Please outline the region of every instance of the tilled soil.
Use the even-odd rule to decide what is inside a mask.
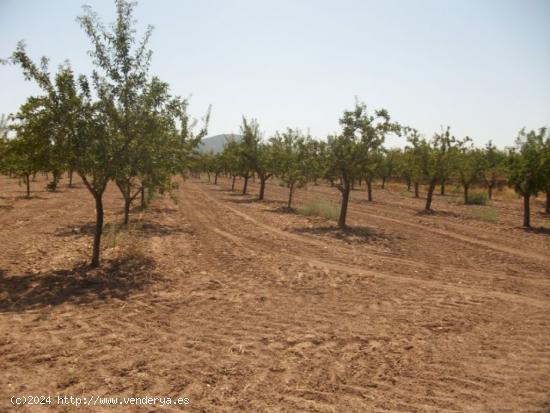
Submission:
[[[363,188],[353,192],[349,212],[350,231],[336,231],[334,222],[285,211],[286,189],[271,182],[266,188],[266,201],[256,202],[257,184],[250,183],[251,196],[230,191],[230,180],[220,179],[217,185],[190,178],[175,192],[177,203],[168,197],[155,199],[147,211],[134,211],[129,229],[119,229],[122,201],[114,186],[107,190],[103,268],[91,270],[83,264],[89,256],[94,212],[92,198],[81,185],[54,193],[36,191],[28,201],[15,180],[0,176],[0,411],[100,411],[288,412],[550,412],[550,219],[542,214],[542,202],[533,203],[533,231],[521,229],[521,202],[514,199],[499,199],[486,206],[464,206],[456,196],[435,197],[435,214],[421,214],[424,199],[414,199],[400,184],[384,190],[375,188],[375,202],[367,202]],[[26,406],[15,409],[9,401],[12,395],[33,395],[189,397],[187,406]],[[317,197],[338,202],[338,190],[321,185],[296,192],[295,205]],[[476,218],[476,211],[494,210],[497,220]],[[32,185],[44,188],[44,178]]]

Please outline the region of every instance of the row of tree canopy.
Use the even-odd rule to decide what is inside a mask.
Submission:
[[[342,198],[338,226],[346,227],[347,207],[351,191],[357,184],[366,183],[369,202],[373,199],[372,189],[374,180],[379,179],[383,188],[388,179],[397,179],[406,182],[409,190],[414,187],[415,197],[419,197],[419,189],[421,185],[427,186],[425,210],[431,211],[434,190],[439,183],[443,195],[446,183],[453,182],[462,186],[465,203],[470,203],[470,189],[475,185],[484,185],[491,200],[494,188],[507,183],[524,199],[524,226],[530,227],[530,198],[541,192],[546,192],[546,213],[550,213],[550,135],[545,127],[536,131],[520,131],[514,148],[499,149],[490,142],[483,148],[476,148],[470,138],[458,139],[446,128],[429,139],[423,138],[416,129],[402,126],[391,121],[387,110],[376,110],[370,115],[365,104],[357,102],[353,110],[345,111],[340,121],[341,132],[324,140],[317,140],[295,129],[289,129],[266,140],[262,139],[258,123],[254,120],[243,119],[241,130],[241,139],[229,139],[222,152],[203,154],[192,163],[192,170],[213,175],[215,184],[220,174],[232,176],[234,190],[236,176],[244,179],[243,194],[247,191],[248,180],[253,175],[257,176],[260,184],[259,200],[264,198],[266,180],[276,177],[289,188],[287,208],[291,208],[294,190],[310,182],[325,180],[341,192]],[[383,144],[390,133],[405,137],[407,144],[404,148],[386,149]]]
[[[19,64],[26,79],[34,81],[42,92],[29,98],[10,119],[0,119],[0,172],[24,179],[29,195],[31,177],[39,171],[51,174],[50,190],[55,190],[62,173],[78,175],[92,196],[95,204],[96,218],[91,265],[99,266],[104,215],[103,196],[108,183],[114,181],[124,200],[124,224],[128,222],[132,202],[140,197],[143,205],[152,193],[168,191],[173,187],[173,178],[189,171],[213,173],[216,181],[219,174],[227,175],[244,179],[244,193],[251,176],[257,176],[260,182],[259,198],[263,199],[267,181],[274,176],[289,187],[288,207],[292,207],[294,190],[310,182],[327,181],[341,192],[342,200],[338,225],[345,228],[349,197],[354,186],[365,182],[371,200],[373,180],[401,177],[418,194],[420,185],[428,185],[426,209],[430,210],[435,187],[454,180],[462,184],[467,202],[469,187],[483,181],[490,194],[504,178],[525,200],[524,226],[529,226],[529,199],[540,191],[550,194],[550,140],[546,129],[519,133],[516,147],[501,151],[489,143],[484,149],[476,149],[469,138],[456,139],[448,128],[428,139],[421,136],[417,130],[393,122],[385,109],[368,112],[365,104],[357,102],[353,110],[345,110],[340,120],[341,133],[319,141],[291,128],[264,141],[257,121],[243,118],[241,141],[229,141],[221,154],[200,154],[197,147],[207,132],[209,110],[198,129],[187,113],[188,101],[173,95],[167,83],[150,74],[151,50],[147,47],[151,32],[150,26],[141,39],[137,39],[132,16],[135,3],[116,0],[117,19],[113,25],[105,26],[93,10],[87,7],[78,19],[92,44],[91,55],[95,68],[89,76],[75,74],[68,61],[51,74],[46,57],[37,63],[28,56],[24,44],[20,43],[5,64]],[[407,138],[405,149],[384,149],[384,142],[391,133]]]

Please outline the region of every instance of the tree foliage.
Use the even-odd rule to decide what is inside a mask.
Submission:
[[[549,140],[548,131],[545,127],[538,130],[526,131],[525,129],[521,130],[516,140],[516,147],[511,149],[507,162],[507,169],[508,183],[524,199],[524,206],[523,227],[530,227],[530,198],[537,195],[539,191],[543,191],[548,180],[545,152]]]
[[[144,200],[144,190],[161,191],[171,188],[171,177],[188,169],[192,152],[207,131],[209,112],[204,119],[204,125],[197,134],[193,132],[195,124],[187,115],[187,101],[170,94],[168,84],[149,74],[151,51],[146,47],[152,30],[148,28],[140,42],[135,37],[133,14],[135,4],[124,0],[116,0],[117,19],[110,29],[106,29],[96,14],[87,6],[79,21],[92,42],[91,55],[96,68],[89,78],[83,75],[76,77],[68,63],[62,65],[53,77],[48,70],[48,59],[43,57],[38,65],[27,55],[24,43],[19,43],[10,61],[21,66],[26,79],[36,81],[44,94],[32,98],[20,111],[20,124],[16,141],[21,140],[27,157],[34,154],[25,143],[28,139],[36,139],[31,146],[37,148],[49,148],[48,157],[52,171],[64,168],[77,172],[96,202],[96,221],[91,265],[99,265],[101,236],[103,227],[103,195],[109,181],[115,181],[124,198],[124,223],[128,222],[130,204],[140,192]],[[42,164],[34,159],[32,166],[38,168]]]

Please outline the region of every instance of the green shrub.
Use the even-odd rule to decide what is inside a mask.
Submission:
[[[325,200],[319,199],[311,199],[304,202],[297,210],[299,214],[307,216],[319,216],[331,220],[337,219],[339,214],[339,210],[337,206],[330,202]]]
[[[493,209],[477,209],[473,211],[472,210],[471,216],[474,218],[486,221],[492,222],[496,222],[498,219],[497,211]]]
[[[484,192],[476,192],[468,195],[468,198],[466,204],[471,205],[485,205],[487,202],[487,194]]]
[[[56,180],[49,182],[46,186],[46,190],[49,192],[53,192],[57,191],[57,186],[58,182]]]

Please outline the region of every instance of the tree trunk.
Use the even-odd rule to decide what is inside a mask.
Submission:
[[[435,189],[436,184],[436,180],[431,180],[429,186],[427,196],[426,204],[425,209],[426,211],[430,211],[431,210],[431,206],[433,195],[433,193]]]
[[[288,203],[287,205],[288,209],[291,209],[293,195],[294,189],[294,182],[292,182],[289,186],[289,192]]]
[[[468,197],[469,185],[464,185],[464,204],[468,204]]]
[[[415,198],[419,198],[419,184],[420,183],[416,182],[414,183],[415,197]]]
[[[93,251],[91,263],[91,267],[99,267],[100,253],[101,238],[102,234],[104,214],[102,200],[102,195],[94,195],[96,207],[96,221],[94,237],[93,246]]]
[[[260,181],[260,188],[259,193],[258,200],[262,200],[264,199],[265,187],[266,180],[265,175],[259,175]]]
[[[216,172],[215,174],[214,185],[217,185],[218,178],[218,174],[220,173]]]
[[[366,179],[367,187],[368,201],[372,201],[373,200],[372,195],[372,180],[370,179]]]
[[[145,190],[144,186],[141,186],[140,192],[141,204],[141,208],[144,209],[146,208],[145,191]]]
[[[384,189],[385,189],[386,177],[383,177],[382,182],[381,188]]]
[[[236,175],[234,175],[232,179],[232,182],[231,191],[234,191],[235,183],[236,179]]]
[[[73,171],[71,168],[69,171],[69,188],[72,188],[73,186]]]
[[[445,194],[445,182],[444,180],[441,184],[441,189],[440,193],[443,197]]]
[[[491,200],[492,200],[492,196],[493,186],[491,183],[489,186],[488,184],[488,199]]]
[[[410,178],[407,178],[406,182],[407,184],[407,191],[411,191],[411,187],[412,183]]]
[[[131,203],[131,199],[125,197],[124,202],[124,219],[123,223],[124,225],[128,225],[129,221],[129,215]]]
[[[247,192],[247,189],[249,177],[247,174],[244,178],[244,183],[242,193],[244,196]]]
[[[26,197],[29,198],[30,198],[30,176],[28,173],[25,177],[26,189]]]
[[[346,183],[344,187],[343,187],[341,191],[342,193],[342,198],[340,214],[338,222],[338,227],[342,229],[346,227],[346,221],[348,204],[349,200],[350,190],[350,184]]]
[[[530,195],[523,195],[524,205],[523,211],[524,212],[523,217],[523,226],[529,228],[530,226]]]

